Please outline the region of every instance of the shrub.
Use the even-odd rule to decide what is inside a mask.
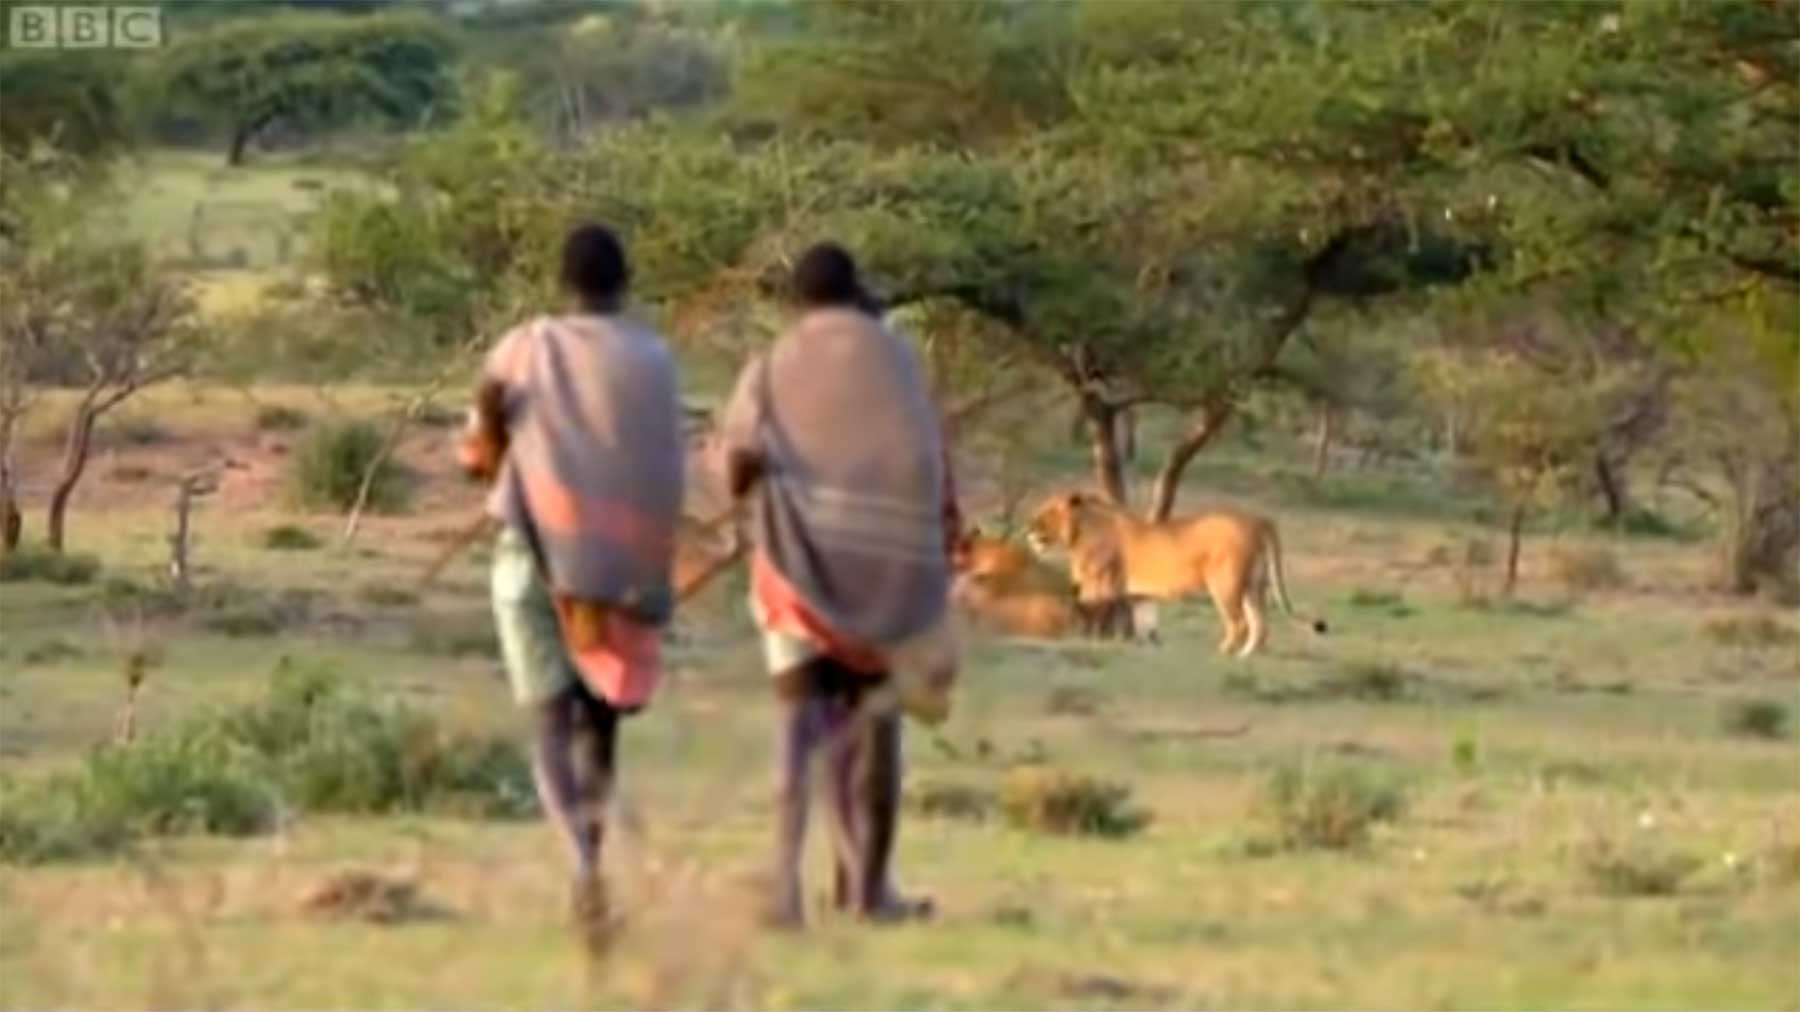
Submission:
[[[275,794],[237,760],[225,738],[192,732],[152,737],[128,746],[106,746],[91,754],[80,767],[26,784],[0,784],[0,860],[28,864],[117,853],[142,837],[198,832],[243,836],[273,827],[279,810]]]
[[[1128,785],[1104,781],[1039,765],[1029,765],[1013,769],[1006,775],[1000,794],[1000,806],[1008,822],[1018,829],[1062,835],[1091,835],[1114,838],[1133,835],[1150,822],[1150,812],[1131,803],[1132,790]]]
[[[122,445],[143,447],[158,445],[168,442],[171,437],[166,428],[152,418],[141,416],[126,416],[122,415],[115,418],[107,428],[108,432]]]
[[[268,529],[264,533],[262,540],[263,547],[270,550],[289,551],[300,551],[318,549],[322,544],[322,540],[305,528],[291,524],[283,524]]]
[[[387,584],[366,584],[358,588],[357,593],[358,598],[367,604],[379,607],[410,607],[418,604],[420,600],[419,593],[406,587]]]
[[[1347,663],[1330,682],[1322,683],[1320,687],[1326,695],[1342,695],[1358,699],[1374,701],[1395,701],[1407,696],[1415,679],[1405,671],[1387,662],[1366,660]]]
[[[78,768],[25,783],[0,780],[0,861],[27,863],[118,853],[145,837],[195,832],[241,835],[272,829],[283,809],[356,813],[431,811],[482,817],[519,817],[535,810],[529,769],[519,749],[506,739],[448,733],[428,713],[353,689],[334,672],[282,662],[263,698],[248,704],[200,716],[127,745],[106,747],[92,754]]]
[[[21,663],[25,665],[51,665],[84,656],[85,652],[80,646],[60,637],[53,637],[28,648],[21,656]]]
[[[1267,783],[1266,796],[1284,847],[1346,849],[1364,844],[1374,823],[1398,819],[1405,808],[1405,794],[1398,782],[1354,765],[1308,763],[1278,768]]]
[[[257,430],[263,432],[292,432],[305,428],[310,420],[308,415],[299,409],[279,404],[267,404],[257,407],[254,423]]]
[[[101,568],[98,559],[93,555],[82,553],[55,552],[41,546],[21,545],[12,551],[0,555],[0,582],[39,581],[62,585],[83,585],[91,583]]]
[[[1705,864],[1700,858],[1684,851],[1670,849],[1644,837],[1623,846],[1607,838],[1597,838],[1581,851],[1581,865],[1591,882],[1604,894],[1621,897],[1643,897],[1670,896],[1679,892],[1684,882]]]
[[[1575,592],[1615,589],[1624,586],[1627,581],[1616,555],[1611,549],[1601,546],[1580,547],[1557,545],[1549,550],[1548,557],[1552,576],[1569,590]]]
[[[1707,620],[1701,627],[1704,635],[1720,645],[1754,648],[1762,648],[1787,645],[1800,640],[1800,632],[1768,615],[1759,615],[1748,618],[1720,617]]]
[[[307,508],[326,508],[346,511],[353,507],[366,474],[381,454],[385,436],[377,424],[363,419],[329,423],[310,432],[293,455],[290,474],[290,493],[298,505]],[[391,457],[377,468],[368,499],[368,508],[380,512],[397,512],[405,507],[410,497],[410,478]]]
[[[1739,736],[1773,740],[1785,739],[1790,714],[1786,705],[1771,699],[1736,700],[1727,705],[1722,718],[1723,727],[1727,733]]]
[[[1349,607],[1383,612],[1392,617],[1400,618],[1412,615],[1416,611],[1405,600],[1404,595],[1397,591],[1358,587],[1353,589],[1347,600]]]
[[[925,817],[985,821],[999,805],[999,799],[992,790],[964,783],[931,780],[924,782],[907,791],[906,800],[909,808]]]

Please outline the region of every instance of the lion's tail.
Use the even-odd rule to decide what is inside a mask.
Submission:
[[[1271,522],[1267,527],[1267,545],[1266,562],[1270,582],[1277,602],[1288,615],[1303,621],[1308,621],[1293,605],[1287,591],[1279,537],[1275,525]],[[1328,631],[1328,625],[1322,618],[1312,617],[1309,624],[1315,633],[1323,634]]]

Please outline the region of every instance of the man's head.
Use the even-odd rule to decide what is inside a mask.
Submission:
[[[876,314],[879,308],[873,297],[863,288],[856,263],[847,250],[834,242],[822,242],[807,249],[795,265],[791,281],[791,296],[802,309],[837,308],[853,308]]]
[[[571,230],[565,240],[562,253],[561,280],[564,288],[590,309],[613,309],[622,301],[629,281],[629,269],[622,244],[610,229],[596,223],[584,223]]]

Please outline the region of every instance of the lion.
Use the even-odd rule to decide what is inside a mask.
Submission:
[[[1082,626],[1070,581],[1036,558],[1030,551],[1002,538],[988,536],[973,527],[961,535],[952,547],[952,565],[956,576],[952,592],[954,601],[967,611],[976,625],[1011,634],[1053,638],[1064,637]]]
[[[1159,523],[1145,522],[1110,504],[1076,491],[1050,497],[1033,513],[1027,529],[1032,549],[1044,554],[1060,548],[1067,551],[1072,576],[1082,597],[1093,598],[1117,594],[1116,582],[1122,569],[1123,595],[1129,599],[1174,599],[1208,591],[1224,625],[1219,652],[1247,657],[1262,647],[1267,634],[1264,599],[1266,584],[1272,584],[1276,600],[1288,615],[1306,621],[1294,608],[1286,590],[1278,535],[1274,523],[1266,517],[1240,510],[1218,510]],[[1316,618],[1309,620],[1315,633],[1326,633],[1326,623]],[[1100,586],[1081,586],[1084,580],[1101,580]]]

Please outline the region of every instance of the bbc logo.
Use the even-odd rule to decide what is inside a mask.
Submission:
[[[9,7],[7,44],[15,48],[50,48],[75,49],[116,48],[139,49],[160,47],[163,39],[162,10],[156,6],[54,6],[33,5]]]

